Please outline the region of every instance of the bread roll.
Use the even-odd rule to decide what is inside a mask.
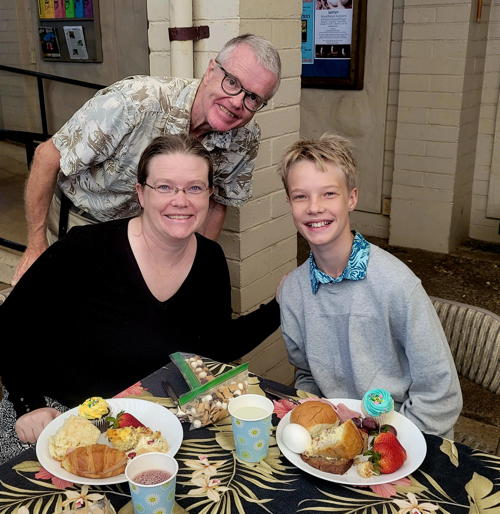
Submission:
[[[319,434],[322,430],[338,426],[340,421],[332,405],[323,401],[310,400],[303,403],[293,409],[291,415],[290,421],[301,425],[307,429],[313,437]]]
[[[106,478],[118,475],[124,472],[127,462],[127,457],[123,451],[100,444],[91,445],[77,448],[68,453],[62,462],[62,467],[68,471],[78,476],[89,478]]]
[[[352,420],[348,420],[337,427],[330,428],[322,431],[318,436],[313,438],[310,446],[305,453],[310,456],[319,456],[337,458],[351,459],[363,452],[364,442],[362,435]]]
[[[326,429],[322,431],[315,437],[313,437],[311,445],[301,456],[303,460],[315,468],[332,473],[339,474],[343,474],[351,467],[354,457],[362,453],[365,447],[365,440],[360,432],[352,420],[348,420],[339,426]]]

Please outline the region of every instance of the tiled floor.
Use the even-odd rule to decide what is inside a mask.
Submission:
[[[23,190],[28,171],[25,150],[23,145],[12,144],[4,141],[0,141],[0,237],[6,239],[22,244],[26,244],[26,227],[24,214],[23,197]]]

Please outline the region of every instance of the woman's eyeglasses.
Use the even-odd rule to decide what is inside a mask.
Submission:
[[[176,186],[169,184],[165,184],[151,185],[147,183],[142,184],[152,189],[161,194],[173,196],[174,195],[181,191],[188,195],[199,195],[206,192],[211,190],[211,188],[204,184],[194,184],[183,187]]]
[[[231,96],[237,96],[243,91],[245,94],[243,101],[244,106],[251,112],[257,112],[267,105],[267,102],[258,95],[242,87],[239,79],[228,73],[221,64],[215,61],[218,67],[223,71],[224,75],[221,84],[222,90],[227,94]]]

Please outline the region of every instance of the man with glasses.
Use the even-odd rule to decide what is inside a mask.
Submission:
[[[227,205],[240,206],[251,197],[251,181],[260,138],[260,129],[252,119],[255,113],[264,107],[279,87],[281,68],[279,54],[269,41],[258,36],[246,34],[232,39],[226,43],[215,59],[210,60],[202,79],[162,78],[146,76],[129,77],[101,90],[80,109],[70,119],[52,138],[37,147],[25,191],[25,209],[28,226],[28,245],[14,276],[14,284],[45,249],[72,226],[134,216],[138,213],[139,207],[134,189],[137,166],[141,153],[151,140],[163,134],[189,134],[197,138],[211,154],[214,167],[214,193],[211,198],[209,214],[202,233],[215,240],[222,230]]]

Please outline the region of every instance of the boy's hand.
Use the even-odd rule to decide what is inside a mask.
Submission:
[[[15,429],[18,436],[21,441],[29,443],[35,443],[45,426],[56,417],[60,415],[59,411],[53,408],[40,408],[19,417],[15,424]]]

